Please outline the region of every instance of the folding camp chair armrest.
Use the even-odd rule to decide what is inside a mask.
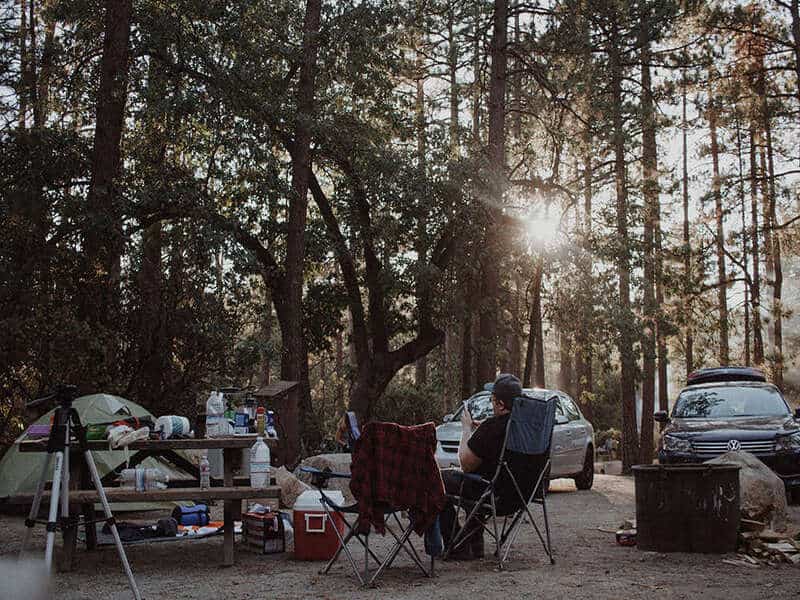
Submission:
[[[300,470],[301,472],[308,473],[316,477],[320,477],[324,479],[337,478],[351,479],[351,474],[347,473],[341,473],[330,471],[321,470],[316,468],[310,467],[301,467]]]
[[[492,483],[478,474],[472,473],[463,473],[463,471],[461,475],[463,479],[466,479],[477,483],[481,483],[485,485],[489,485]]]

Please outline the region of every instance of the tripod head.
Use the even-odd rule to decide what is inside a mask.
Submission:
[[[52,393],[30,401],[26,404],[26,408],[33,409],[44,405],[48,405],[52,402],[67,410],[71,408],[73,402],[78,396],[78,389],[76,385],[58,384]]]

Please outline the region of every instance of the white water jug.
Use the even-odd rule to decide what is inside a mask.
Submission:
[[[270,450],[263,437],[258,437],[257,440],[250,449],[250,476],[251,486],[255,488],[264,488],[269,486],[270,476]]]

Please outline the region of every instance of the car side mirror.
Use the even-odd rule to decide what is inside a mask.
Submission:
[[[654,413],[654,421],[661,423],[666,423],[669,421],[669,417],[667,412],[665,411],[658,411]]]
[[[446,414],[443,418],[443,423],[447,423],[452,421],[454,416],[454,414],[450,413],[451,414]]]
[[[555,419],[555,423],[559,425],[568,424],[569,420],[566,416],[562,415],[557,415]]]

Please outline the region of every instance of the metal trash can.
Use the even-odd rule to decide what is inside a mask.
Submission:
[[[637,531],[637,545],[640,550],[666,552],[725,553],[736,551],[740,516],[740,500],[739,465],[688,464],[684,465],[646,465],[634,466]]]

